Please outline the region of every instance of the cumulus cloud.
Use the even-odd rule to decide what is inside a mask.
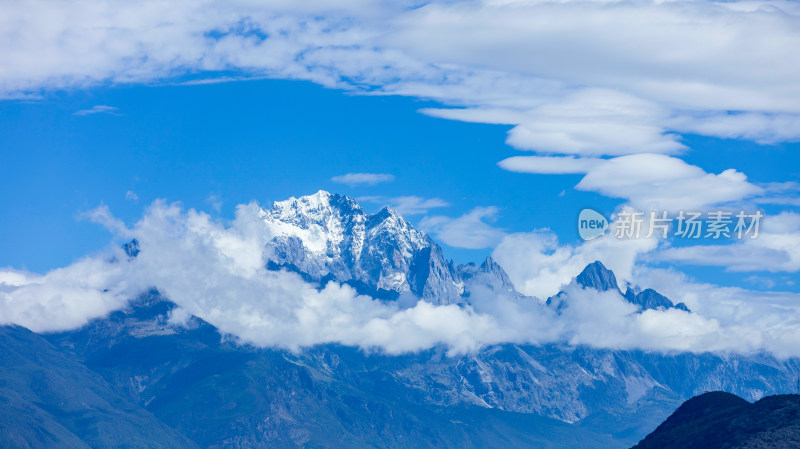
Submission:
[[[764,349],[781,357],[795,356],[800,335],[800,319],[796,319],[800,306],[800,297],[797,293],[756,291],[697,282],[673,268],[668,269],[650,268],[642,259],[651,259],[666,243],[652,239],[621,239],[605,237],[575,245],[559,244],[555,234],[546,229],[527,233],[509,234],[495,250],[492,256],[504,267],[517,288],[526,294],[546,298],[562,290],[567,292],[572,309],[559,318],[566,329],[562,336],[572,343],[616,347],[631,347],[628,338],[637,339],[650,349],[694,351],[701,347],[711,351],[727,351],[738,345],[742,353],[757,352]],[[586,264],[599,259],[615,272],[623,292],[627,283],[653,288],[676,302],[685,302],[693,312],[685,315],[679,311],[648,311],[635,316],[624,313],[632,306],[620,301],[617,292],[600,293],[580,289],[570,281]],[[773,232],[792,231],[796,218],[782,215],[771,226]],[[758,264],[752,260],[746,261],[748,254],[742,253],[741,264]],[[782,265],[782,269],[797,270]]]
[[[695,281],[685,274],[669,269],[640,268],[636,272],[637,281],[644,283],[672,298],[680,298],[698,315],[712,317],[719,329],[728,329],[728,337],[740,344],[745,352],[766,348],[779,357],[796,356],[796,343],[800,337],[800,321],[798,311],[800,304],[800,294],[783,292],[766,292],[749,290],[736,287],[723,287]]]
[[[325,343],[337,343],[396,354],[445,345],[455,354],[499,343],[540,343],[562,342],[602,347],[667,351],[734,351],[746,353],[767,350],[781,356],[800,355],[800,323],[795,318],[800,308],[798,295],[762,295],[749,302],[748,292],[736,290],[732,296],[717,287],[670,281],[672,273],[648,272],[649,280],[677,300],[684,300],[696,311],[654,310],[639,313],[616,292],[598,292],[570,284],[565,286],[566,297],[560,311],[532,299],[521,300],[486,289],[473,291],[470,306],[436,306],[423,301],[381,301],[357,294],[351,287],[331,282],[321,288],[304,281],[298,274],[265,269],[267,244],[272,236],[256,203],[237,206],[235,220],[223,221],[193,210],[185,211],[179,205],[155,202],[131,228],[118,223],[104,207],[92,215],[107,224],[121,238],[137,238],[142,252],[130,259],[118,247],[40,276],[9,269],[0,270],[0,323],[22,325],[41,332],[75,328],[124,305],[126,300],[154,286],[180,307],[168,318],[172,325],[185,323],[190,314],[203,318],[223,331],[253,345],[295,349]],[[544,236],[511,235],[519,245],[534,240],[515,255],[520,257],[538,241],[540,254],[569,262],[593,257],[591,248],[558,248]],[[608,263],[626,276],[622,259]],[[614,246],[630,255],[641,249]],[[542,265],[532,272],[546,280]],[[515,277],[521,276],[507,265]],[[536,285],[524,285],[528,291]],[[588,246],[604,243],[591,241]]]
[[[423,218],[420,223],[420,228],[433,235],[439,240],[450,246],[461,248],[476,249],[486,248],[495,246],[505,235],[504,231],[495,227],[491,224],[496,218],[499,211],[495,206],[477,207],[465,214],[456,218],[444,216],[428,216]]]
[[[427,214],[431,209],[445,207],[449,206],[449,203],[439,198],[424,198],[416,196],[403,196],[395,197],[373,196],[358,197],[358,201],[374,203],[386,205],[404,216]]]
[[[374,173],[348,173],[348,174],[337,176],[331,178],[332,181],[338,183],[346,184],[350,186],[365,185],[372,185],[394,181],[394,176],[390,174]]]
[[[88,257],[66,267],[54,270],[44,275],[6,269],[0,271],[0,324],[17,324],[38,331],[49,331],[81,327],[91,319],[100,317],[125,305],[130,296],[127,268],[124,264],[113,265],[99,257]]]

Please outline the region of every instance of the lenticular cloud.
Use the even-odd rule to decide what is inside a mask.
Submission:
[[[452,353],[464,353],[497,343],[538,343],[559,342],[626,349],[631,348],[664,351],[770,351],[783,356],[800,354],[800,327],[766,308],[753,309],[759,316],[724,319],[676,310],[639,312],[615,292],[600,292],[584,289],[574,284],[565,287],[568,305],[558,313],[535,298],[517,298],[479,289],[471,294],[469,306],[448,305],[438,306],[406,296],[397,301],[381,301],[358,294],[349,286],[331,282],[323,286],[312,285],[293,272],[266,270],[267,247],[272,236],[256,203],[238,206],[235,219],[225,223],[204,213],[159,201],[153,204],[136,224],[129,228],[115,219],[103,208],[93,214],[121,238],[138,240],[141,252],[133,259],[116,245],[106,253],[86,258],[69,266],[40,275],[12,270],[0,271],[0,323],[21,325],[40,332],[73,329],[124,306],[128,300],[153,287],[179,306],[177,317],[193,314],[213,324],[223,332],[251,344],[295,350],[317,344],[337,343],[395,354],[421,350],[445,344]]]

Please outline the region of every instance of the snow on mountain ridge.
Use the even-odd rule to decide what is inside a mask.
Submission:
[[[307,249],[315,253],[326,253],[330,249],[337,247],[342,241],[344,236],[343,222],[338,209],[331,206],[331,193],[320,191],[315,194],[298,198],[292,197],[286,200],[275,202],[270,210],[262,210],[262,216],[275,236],[298,237]],[[354,209],[362,214],[354,214],[355,217],[364,217],[363,211],[356,203]]]
[[[268,249],[268,255],[273,267],[293,269],[316,281],[335,279],[341,282],[356,283],[364,293],[380,296],[390,296],[408,292],[436,303],[447,304],[459,302],[463,289],[459,287],[460,279],[452,262],[446,261],[440,247],[424,232],[416,229],[395,211],[385,208],[374,214],[368,214],[350,197],[320,191],[312,195],[275,202],[272,208],[261,213],[273,237]]]

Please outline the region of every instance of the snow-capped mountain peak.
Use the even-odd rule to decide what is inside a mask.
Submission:
[[[358,229],[346,229],[347,225],[351,228],[356,228],[365,221],[365,213],[352,198],[331,194],[322,190],[314,194],[297,198],[293,197],[283,201],[275,202],[271,209],[262,211],[262,215],[273,235],[279,237],[299,239],[307,251],[317,254],[325,254],[339,246],[344,238],[344,234],[349,230],[359,234]],[[351,220],[344,220],[347,216]]]
[[[465,292],[462,274],[451,261],[445,259],[442,249],[425,233],[417,229],[394,210],[385,208],[374,214],[368,214],[350,197],[320,191],[312,195],[275,202],[270,209],[261,212],[273,238],[268,246],[269,264],[271,268],[284,268],[296,271],[312,281],[324,281],[332,279],[351,284],[363,293],[378,297],[391,298],[407,292],[434,303],[445,304],[462,302]],[[497,285],[511,285],[504,272],[495,262],[482,268],[487,276],[499,276]]]

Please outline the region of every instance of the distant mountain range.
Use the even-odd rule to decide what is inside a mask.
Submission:
[[[12,325],[0,328],[0,447],[191,447],[214,448],[373,447],[459,447],[627,448],[651,431],[686,399],[706,390],[727,390],[751,400],[790,390],[800,366],[797,360],[779,360],[766,355],[746,357],[729,354],[650,353],[567,345],[494,345],[477,353],[450,357],[442,347],[396,357],[337,345],[320,345],[298,352],[239,345],[205,321],[193,316],[184,327],[167,323],[168,313],[177,306],[154,289],[131,301],[127,307],[76,330],[42,335]],[[502,267],[489,258],[479,264],[456,265],[445,259],[440,246],[389,208],[367,215],[352,198],[320,192],[314,195],[282,201],[261,213],[273,238],[268,245],[268,268],[291,270],[319,286],[331,281],[344,283],[388,302],[407,294],[435,304],[466,304],[478,288],[528,301],[539,301],[517,292]],[[575,275],[574,283],[583,288],[617,292],[640,309],[685,308],[652,290],[629,286],[622,294],[613,273],[597,261]],[[563,293],[546,300],[553,307],[570,307]],[[135,241],[124,248],[132,258],[140,251]]]
[[[525,297],[515,289],[505,270],[489,256],[479,266],[475,264],[456,265],[445,257],[442,248],[423,232],[418,230],[393,210],[385,208],[374,214],[368,214],[350,197],[320,191],[312,195],[275,202],[271,209],[263,210],[261,214],[274,237],[268,246],[268,267],[272,269],[287,269],[299,273],[308,281],[323,284],[331,280],[351,285],[360,293],[383,299],[396,299],[400,294],[408,292],[433,304],[457,304],[467,302],[473,287],[477,285],[520,298]],[[642,309],[673,308],[688,310],[683,303],[675,305],[667,298],[650,289],[642,291],[630,285],[624,294],[620,291],[614,274],[598,261],[587,266],[575,279],[579,285],[601,291],[616,290],[629,301]]]
[[[690,399],[683,404],[661,425],[632,449],[702,449],[715,448],[738,449],[787,449],[800,448],[800,395],[779,395],[766,397],[752,404],[733,394],[722,392],[709,392]]]

